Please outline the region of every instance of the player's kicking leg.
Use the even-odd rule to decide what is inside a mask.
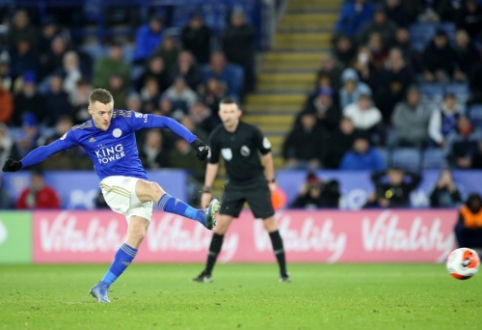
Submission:
[[[214,230],[213,236],[210,244],[208,256],[205,269],[201,273],[200,275],[192,279],[193,282],[197,282],[204,283],[212,282],[212,271],[216,262],[216,260],[221,250],[225,233],[226,233],[233,219],[231,215],[220,214],[217,224]]]
[[[276,257],[279,266],[280,272],[279,282],[291,282],[290,278],[286,268],[286,261],[283,243],[282,239],[280,235],[277,223],[273,215],[267,218],[263,219],[263,224],[269,235],[272,243],[274,253]]]
[[[149,223],[148,219],[138,216],[132,216],[129,220],[128,233],[124,244],[119,249],[115,255],[114,260],[109,269],[101,281],[90,290],[90,294],[102,303],[109,303],[108,292],[109,288],[132,262],[136,255],[139,247],[141,244],[146,234]]]
[[[165,212],[177,214],[196,221],[200,223],[208,229],[213,229],[216,225],[215,215],[217,214],[220,208],[220,202],[214,198],[205,210],[200,210],[192,207],[182,201],[173,197],[168,194],[156,183],[142,180],[138,180],[135,189],[137,196],[141,202],[146,202],[151,201],[156,203]]]

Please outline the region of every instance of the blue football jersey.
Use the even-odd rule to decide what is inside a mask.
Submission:
[[[22,167],[26,167],[42,161],[46,158],[60,151],[81,145],[86,151],[93,162],[95,170],[100,180],[106,177],[117,175],[128,176],[146,179],[146,173],[139,158],[135,135],[135,131],[146,128],[169,128],[191,144],[196,138],[190,131],[171,118],[144,114],[132,111],[120,110],[114,110],[112,119],[108,130],[104,131],[96,127],[92,119],[80,125],[75,126],[59,139],[47,146],[35,149],[22,159]]]

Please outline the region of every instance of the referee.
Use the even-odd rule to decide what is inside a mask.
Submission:
[[[219,107],[219,115],[223,123],[211,133],[209,144],[210,148],[209,162],[206,171],[205,184],[201,201],[202,207],[206,207],[212,199],[211,188],[217,172],[220,155],[224,158],[228,177],[222,197],[219,215],[210,246],[206,267],[200,275],[192,280],[196,282],[212,282],[211,274],[222,246],[224,237],[233,219],[238,217],[246,201],[249,205],[255,218],[263,219],[264,226],[269,234],[280,271],[279,282],[290,282],[290,278],[286,270],[286,264],[283,244],[274,215],[274,211],[271,200],[271,194],[276,188],[270,142],[257,127],[240,121],[241,111],[235,101],[229,97],[221,101]],[[258,151],[261,153],[266,167],[266,177],[263,171]]]

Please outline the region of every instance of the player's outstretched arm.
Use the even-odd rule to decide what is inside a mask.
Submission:
[[[167,117],[145,114],[136,113],[134,114],[132,123],[135,130],[145,128],[167,128],[174,132],[180,136],[193,146],[196,153],[197,158],[202,161],[206,160],[208,153],[208,148],[204,142],[200,140],[197,136],[193,134],[186,128],[175,120]]]
[[[8,159],[3,166],[2,171],[5,172],[15,172],[21,170],[21,169],[41,162],[50,156],[62,150],[70,148],[76,145],[72,139],[66,139],[66,134],[61,139],[57,140],[50,144],[46,146],[39,147],[33,150],[25,156],[22,160],[18,161],[12,159]]]

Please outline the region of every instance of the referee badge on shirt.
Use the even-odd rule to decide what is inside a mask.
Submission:
[[[250,155],[250,149],[245,145],[242,146],[240,151],[241,155],[246,157]]]
[[[230,148],[225,148],[221,149],[221,151],[222,155],[225,160],[230,161],[232,158],[233,157],[232,152]]]

